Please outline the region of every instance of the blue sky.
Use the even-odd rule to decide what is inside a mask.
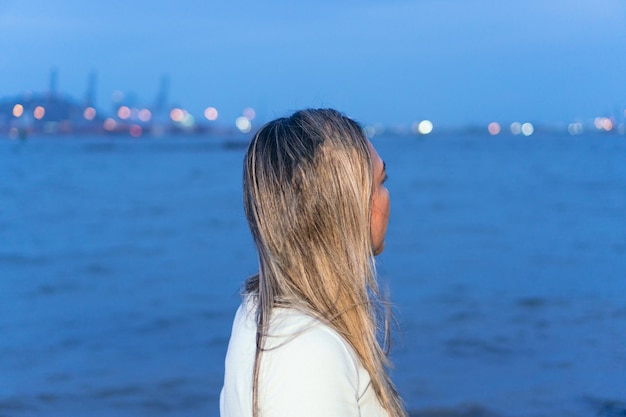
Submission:
[[[77,98],[84,96],[90,71],[97,71],[97,104],[108,111],[114,90],[134,95],[139,106],[153,103],[162,75],[170,77],[169,100],[199,116],[206,106],[217,106],[223,123],[236,119],[245,107],[254,107],[263,120],[303,107],[333,106],[365,123],[407,124],[426,118],[438,125],[461,125],[471,123],[530,121],[535,123],[585,121],[604,114],[622,117],[626,102],[626,0],[414,0],[364,0],[299,2],[295,0],[267,0],[263,2],[190,0],[183,2],[162,1],[0,0],[0,97],[31,91],[46,91],[51,68],[58,70],[58,90]]]

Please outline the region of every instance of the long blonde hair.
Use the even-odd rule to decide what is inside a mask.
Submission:
[[[356,122],[331,109],[302,110],[287,118],[278,119],[263,126],[250,142],[244,161],[244,206],[249,225],[259,255],[259,273],[246,281],[246,292],[257,298],[257,341],[253,383],[253,415],[258,416],[259,364],[261,360],[273,307],[277,306],[294,308],[316,317],[340,334],[353,348],[363,366],[369,373],[374,390],[381,404],[392,417],[407,416],[400,399],[387,373],[389,364],[386,353],[378,339],[384,329],[386,346],[389,339],[389,316],[386,302],[380,295],[377,284],[370,230],[371,201],[373,186],[373,174],[367,139]]]

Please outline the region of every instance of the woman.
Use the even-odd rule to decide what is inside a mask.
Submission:
[[[226,358],[225,379],[220,401],[221,417],[376,416],[395,417],[406,415],[398,395],[387,373],[387,358],[378,340],[382,321],[387,334],[388,318],[378,291],[373,256],[382,252],[389,214],[389,194],[384,184],[386,178],[385,165],[357,123],[333,110],[302,110],[287,118],[278,119],[263,126],[252,140],[244,160],[244,202],[246,215],[259,256],[259,273],[246,281],[244,300],[236,315]]]

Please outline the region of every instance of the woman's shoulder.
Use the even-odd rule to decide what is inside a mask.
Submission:
[[[275,308],[272,313],[260,364],[259,375],[259,399],[261,408],[267,416],[292,415],[339,415],[344,416],[379,415],[375,413],[363,414],[359,409],[368,410],[371,402],[377,404],[374,392],[367,394],[371,389],[369,374],[360,365],[354,350],[337,332],[325,323],[309,314],[294,308]],[[248,331],[255,323],[255,304],[245,302],[237,313]],[[249,340],[250,346],[254,346],[253,336]],[[309,414],[302,414],[304,410],[309,410]]]
[[[270,415],[294,415],[293,410],[310,410],[307,415],[336,415],[349,416],[358,415],[358,400],[363,390],[363,377],[359,371],[358,361],[351,348],[338,333],[324,323],[300,311],[289,309],[278,309],[273,316],[261,362],[260,376],[263,383],[259,385],[262,409]]]
[[[273,309],[266,336],[265,347],[266,352],[279,350],[282,356],[290,351],[298,355],[305,355],[314,352],[318,354],[334,355],[339,359],[349,359],[356,367],[357,363],[356,354],[347,341],[328,325],[311,314],[292,307],[278,307]],[[256,329],[256,322],[255,315],[257,304],[253,297],[247,296],[237,311],[235,321],[250,329]]]
[[[293,308],[277,308],[272,315],[268,334],[269,338],[286,338],[291,339],[300,343],[311,343],[321,348],[328,347],[345,349],[352,356],[354,354],[348,343],[333,329],[328,325],[312,315]]]
[[[306,313],[290,308],[275,310],[267,333],[264,355],[272,363],[272,367],[288,368],[292,367],[300,372],[307,372],[320,375],[341,372],[351,381],[356,389],[359,384],[359,367],[356,355],[350,345],[334,330],[326,324]]]

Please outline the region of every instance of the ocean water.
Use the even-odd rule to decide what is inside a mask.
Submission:
[[[377,259],[382,285],[389,289],[398,321],[392,352],[393,377],[413,416],[523,416],[625,416],[626,408],[626,138],[618,136],[565,136],[499,137],[459,136],[419,138],[377,137],[373,141],[388,167],[392,209],[385,253]],[[0,416],[217,416],[225,352],[242,281],[256,270],[256,257],[241,208],[241,162],[244,149],[223,139],[191,137],[153,140],[74,138],[34,138],[24,142],[0,140]]]

